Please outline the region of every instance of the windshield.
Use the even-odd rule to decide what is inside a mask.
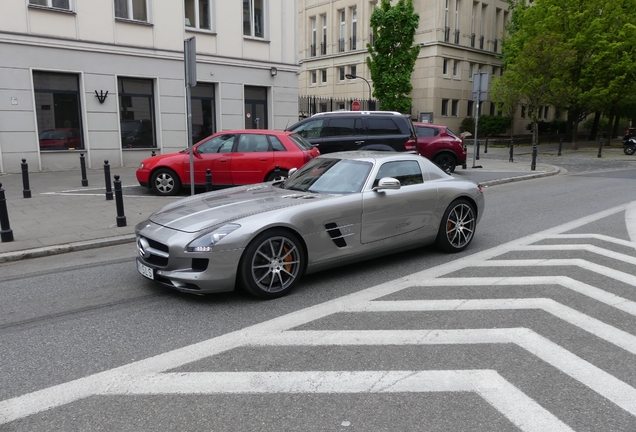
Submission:
[[[320,158],[314,158],[305,165],[284,183],[284,189],[314,192],[319,193],[333,194],[352,193],[360,192],[365,183],[372,168],[372,164],[369,162],[336,159]]]

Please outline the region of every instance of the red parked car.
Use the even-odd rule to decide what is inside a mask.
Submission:
[[[81,133],[79,129],[71,128],[58,128],[54,129],[48,129],[39,133],[39,145],[42,150],[54,149],[82,148]]]
[[[211,169],[213,185],[215,189],[226,187],[272,181],[277,177],[286,176],[290,168],[299,168],[311,159],[319,155],[319,151],[303,138],[291,131],[253,130],[239,130],[218,132],[194,145],[194,178],[195,186],[205,186],[207,168]],[[179,152],[160,155],[143,160],[136,172],[137,179],[142,186],[150,188],[159,195],[177,195],[181,190],[182,186],[190,184],[190,157],[188,148]]]
[[[433,162],[446,172],[453,172],[456,166],[465,163],[467,155],[463,147],[462,139],[456,135],[449,129],[443,125],[413,122],[417,132],[417,149],[420,154]]]

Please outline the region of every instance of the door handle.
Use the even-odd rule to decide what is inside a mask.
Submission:
[[[357,145],[360,145],[365,143],[364,139],[363,141],[355,141],[356,146]]]

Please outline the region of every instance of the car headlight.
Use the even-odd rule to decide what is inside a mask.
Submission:
[[[143,169],[144,168],[144,164],[142,163],[141,162],[138,168],[139,169]]]
[[[217,243],[226,236],[240,227],[238,224],[227,224],[196,239],[187,246],[187,252],[211,252],[215,244]]]

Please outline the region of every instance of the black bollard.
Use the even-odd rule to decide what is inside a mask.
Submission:
[[[514,143],[513,138],[510,139],[509,152],[509,162],[514,162],[513,154],[514,152]]]
[[[2,183],[0,183],[0,240],[3,242],[10,242],[14,240],[13,233],[10,227],[4,189],[2,189]]]
[[[23,158],[22,161],[21,167],[22,171],[23,189],[23,198],[31,198],[31,193],[29,184],[28,169],[28,164],[26,163],[26,159]]]
[[[121,183],[119,175],[114,175],[114,184],[116,205],[117,215],[116,219],[117,223],[117,227],[122,227],[126,226],[126,217],[124,214],[124,207],[123,200]]]
[[[559,139],[558,156],[561,156],[562,152],[563,138],[561,138]]]
[[[477,143],[476,152],[476,160],[479,160],[480,158],[480,141],[478,140],[475,142]]]
[[[463,146],[463,150],[466,155],[467,153],[467,146],[465,142],[465,139],[462,139]],[[463,163],[462,165],[462,169],[467,169],[467,159],[469,158],[466,158]]]
[[[599,144],[598,155],[597,153],[597,158],[601,158],[602,156],[602,150],[603,144],[603,140],[600,140]]]
[[[156,156],[155,150],[152,150],[151,155],[152,157]]]
[[[276,164],[274,172],[275,176],[275,180],[281,177],[281,171],[278,164],[277,166]]]
[[[486,138],[485,143],[484,150],[484,154],[487,154],[488,148],[488,138]]]
[[[88,187],[88,182],[86,172],[86,164],[85,160],[84,155],[82,152],[80,155],[80,162],[82,178],[82,186],[86,187],[87,185]]]
[[[536,170],[536,166],[537,150],[537,145],[535,144],[533,144],[532,155],[531,170]]]
[[[212,178],[211,169],[209,168],[207,168],[206,173],[206,192],[208,192],[212,190]]]
[[[113,200],[113,194],[111,185],[109,160],[104,160],[104,168],[105,186],[106,190],[105,194],[106,200]]]

